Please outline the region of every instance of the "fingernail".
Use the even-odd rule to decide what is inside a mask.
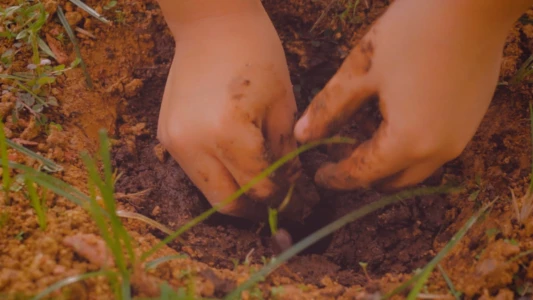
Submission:
[[[330,174],[331,174],[329,170],[335,165],[331,163],[327,163],[318,170],[315,175],[315,180],[316,184],[322,187],[328,187],[330,179],[329,173]]]
[[[294,134],[297,140],[302,143],[308,140],[308,130],[309,121],[307,115],[304,115],[296,124],[294,131]]]

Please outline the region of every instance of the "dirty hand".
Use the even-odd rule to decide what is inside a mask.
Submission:
[[[212,205],[218,204],[251,180],[277,159],[296,149],[296,141],[293,135],[296,107],[286,61],[279,38],[259,0],[232,1],[222,4],[217,1],[183,1],[178,5],[173,1],[159,1],[176,41],[175,55],[168,78],[161,107],[158,128],[158,138]],[[227,206],[220,209],[220,213],[254,219],[266,216],[266,202],[281,198],[287,187],[299,174],[299,160],[295,160],[277,174],[261,181],[244,196]],[[192,7],[197,3],[202,4],[201,12]],[[175,16],[180,14],[186,14],[185,20]],[[238,11],[229,11],[233,4]],[[205,8],[220,9],[213,12]],[[178,10],[171,16],[172,10]]]
[[[502,1],[435,1],[397,0],[369,31],[346,59],[339,70],[315,98],[296,125],[295,136],[302,143],[323,138],[336,132],[364,102],[373,96],[379,96],[379,106],[383,119],[373,138],[359,145],[349,157],[337,163],[330,163],[320,168],[315,177],[316,183],[334,189],[349,189],[375,187],[385,189],[396,189],[421,182],[446,162],[458,157],[475,133],[488,107],[497,83],[502,52],[507,33],[514,22],[532,1],[522,0],[512,4]]]

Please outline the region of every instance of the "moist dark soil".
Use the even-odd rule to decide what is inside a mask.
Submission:
[[[387,273],[407,273],[426,264],[434,255],[434,244],[450,239],[452,233],[445,231],[454,220],[446,215],[448,210],[452,208],[449,198],[442,196],[430,196],[411,199],[379,211],[341,229],[289,263],[288,268],[301,276],[303,282],[317,284],[326,274],[347,286],[366,281],[359,263],[367,263],[371,277],[380,277]],[[145,82],[149,82],[137,97],[129,99],[125,111],[118,114],[118,127],[134,126],[140,123],[146,124],[144,133],[133,141],[135,151],[129,143],[116,150],[114,156],[115,166],[124,174],[118,183],[119,192],[134,193],[150,190],[141,200],[133,204],[144,214],[173,228],[177,228],[209,208],[208,203],[175,161],[168,157],[161,161],[154,153],[158,144],[156,133],[160,104],[172,58],[174,43],[169,35],[158,35],[154,38],[156,63],[149,71],[142,70],[136,75]],[[295,1],[280,1],[270,0],[263,3],[277,28],[286,50],[298,105],[300,112],[304,110],[316,92],[321,89],[337,69],[348,52],[349,46],[357,40],[372,21],[384,11],[385,5],[377,0],[370,9],[364,10],[361,24],[320,32],[308,33],[322,11],[322,5]],[[260,263],[262,257],[270,257],[273,253],[268,230],[261,225],[219,215],[193,228],[187,236],[185,246],[175,245],[176,249],[187,252],[200,261],[219,268],[233,268],[235,259],[242,261],[250,252],[254,262]],[[379,199],[381,194],[371,191],[342,193],[320,190],[321,201],[316,214],[309,217],[303,227],[287,223],[287,228],[295,240],[302,238],[330,222],[349,212]],[[358,118],[364,120],[363,126],[355,124],[343,130],[342,134],[368,138],[379,117],[375,107],[370,105],[362,110]],[[324,162],[335,158],[325,149],[305,153],[301,158],[307,175],[313,178],[315,171]],[[129,120],[124,120],[120,115],[127,115]],[[432,182],[440,184],[440,177]],[[313,12],[299,15],[300,11]],[[357,29],[358,34],[352,38]]]

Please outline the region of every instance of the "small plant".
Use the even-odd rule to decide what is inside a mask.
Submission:
[[[42,197],[39,197],[36,188],[31,180],[26,179],[25,185],[28,192],[28,197],[30,200],[30,202],[36,213],[39,225],[42,231],[46,230],[47,225],[46,216],[46,197],[45,199],[46,190],[43,190]]]
[[[363,270],[364,273],[366,278],[367,278],[368,282],[371,282],[372,280],[368,273],[367,269],[368,265],[368,263],[364,262],[359,262],[359,264]]]
[[[39,48],[50,57],[55,57],[53,53],[48,46],[39,36],[40,31],[48,18],[48,14],[45,9],[43,3],[39,2],[33,5],[29,6],[27,1],[22,1],[20,5],[16,6],[12,6],[5,9],[0,9],[0,17],[4,30],[0,33],[0,37],[24,42],[31,47],[33,55],[32,56],[32,62],[35,64],[39,64],[40,58]]]
[[[357,17],[355,13],[360,2],[360,0],[350,0],[348,6],[339,16],[342,21],[345,21],[347,18],[350,22],[354,23],[358,23],[362,21]]]
[[[509,82],[510,85],[513,85],[518,84],[523,81],[526,77],[533,73],[533,55],[531,55],[521,66],[517,72]]]
[[[113,0],[111,1],[110,1],[102,8],[105,10],[109,10],[117,5],[117,1]]]
[[[4,194],[5,200],[4,198],[5,203],[9,205],[10,203],[9,193],[11,184],[11,179],[9,166],[9,162],[7,154],[7,145],[4,130],[4,125],[0,120],[0,151],[2,167],[2,183],[3,181],[2,187]]]
[[[515,196],[513,190],[511,190],[512,201],[516,216],[517,221],[522,224],[527,220],[533,210],[533,155],[532,157],[532,164],[530,176],[530,183],[527,190],[525,195],[522,198],[518,199]],[[532,154],[533,152],[533,106],[531,102],[529,106],[530,108],[530,124],[532,147]],[[519,203],[519,199],[521,203],[521,208],[518,201]]]

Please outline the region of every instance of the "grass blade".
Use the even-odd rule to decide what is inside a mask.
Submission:
[[[94,160],[90,158],[88,154],[84,154],[82,157],[89,174],[89,188],[91,192],[90,211],[93,220],[98,227],[101,235],[113,254],[116,264],[121,274],[127,274],[127,264],[120,244],[120,240],[117,240],[118,236],[112,236],[108,229],[108,225],[104,217],[96,200],[96,188],[103,190],[101,180],[98,176],[98,174]],[[116,224],[111,223],[112,233],[116,233],[115,228]],[[107,211],[109,215],[114,212]]]
[[[41,50],[47,55],[57,60],[56,56],[46,43],[45,41],[40,38],[38,38],[38,45]]]
[[[32,300],[39,300],[44,298],[48,296],[52,293],[62,288],[71,284],[91,278],[102,276],[108,276],[113,272],[107,271],[98,271],[69,277],[59,281],[48,287],[32,298]]]
[[[399,293],[409,286],[413,282],[414,286],[409,295],[407,299],[415,299],[420,291],[427,280],[432,271],[436,266],[455,246],[464,236],[468,231],[486,211],[486,210],[492,206],[494,202],[499,199],[496,199],[490,203],[486,205],[467,221],[463,227],[457,232],[445,246],[424,268],[421,273],[414,277],[410,280],[399,287],[395,289],[389,294],[385,295],[384,299],[390,298],[390,297]]]
[[[89,197],[70,185],[65,182],[45,173],[36,170],[27,166],[12,162],[8,162],[10,167],[25,172],[24,177],[29,178],[29,179],[61,196],[66,198],[76,204],[82,207],[86,208],[90,200]]]
[[[63,167],[57,164],[53,161],[42,156],[8,139],[6,139],[7,145],[12,148],[26,155],[39,161],[43,164],[43,167],[46,171],[51,172],[59,172],[63,170]]]
[[[126,211],[119,210],[115,212],[119,217],[133,219],[138,220],[160,230],[168,235],[172,234],[174,231],[160,223],[145,216],[137,213]]]
[[[282,264],[319,240],[325,237],[344,226],[366,215],[379,209],[397,202],[403,200],[418,196],[437,194],[448,193],[455,189],[446,185],[440,187],[427,187],[404,191],[390,196],[384,197],[380,200],[367,205],[348,214],[315,232],[311,235],[303,239],[281,254],[265,266],[258,272],[254,273],[248,280],[228,295],[225,299],[235,299],[239,298],[242,292],[254,286],[259,281]]]
[[[7,152],[7,148],[3,122],[0,121],[0,150],[2,169],[2,174],[3,188],[5,195],[5,203],[8,204],[11,202],[9,198],[9,192],[11,184],[11,180],[9,166],[9,162]]]
[[[455,288],[453,283],[450,278],[440,264],[439,263],[438,268],[441,274],[449,288],[451,293],[456,299],[456,300],[460,300],[461,298],[461,292],[458,292]]]
[[[197,224],[203,221],[213,214],[219,209],[227,205],[247,192],[256,184],[273,172],[302,153],[320,145],[339,143],[355,143],[355,140],[341,137],[334,137],[310,143],[309,143],[286,155],[281,158],[268,167],[258,175],[222,202],[201,214],[181,227],[176,231],[157,244],[151,249],[143,254],[141,257],[141,261],[143,261],[167,244]]]
[[[185,254],[174,254],[176,255],[171,255],[165,256],[158,258],[146,263],[145,268],[145,270],[155,269],[157,266],[165,262],[177,259],[184,259],[189,257]]]
[[[78,43],[74,33],[67,20],[61,7],[58,7],[57,14],[71,41],[74,47],[75,52],[77,57],[80,61],[81,67],[86,79],[87,84],[90,89],[93,89],[93,83],[91,78],[88,72],[86,64],[81,55],[81,51],[80,51]],[[80,0],[75,2],[83,3]],[[71,0],[74,4],[75,1]]]
[[[96,18],[102,22],[106,24],[110,24],[112,23],[89,6],[87,5],[83,2],[79,0],[70,0],[70,2],[71,2],[79,7],[88,13],[92,16]]]
[[[31,203],[31,204],[35,211],[37,216],[39,226],[40,226],[41,230],[46,230],[47,225],[46,218],[45,209],[38,195],[35,187],[34,184],[30,179],[26,178],[25,183]]]
[[[530,101],[529,103],[529,124],[531,132],[530,131],[531,137],[531,151],[533,151],[533,103],[532,105]],[[529,181],[529,191],[530,193],[533,192],[533,155],[531,158],[531,171]],[[533,56],[533,55],[531,56],[532,58]]]

